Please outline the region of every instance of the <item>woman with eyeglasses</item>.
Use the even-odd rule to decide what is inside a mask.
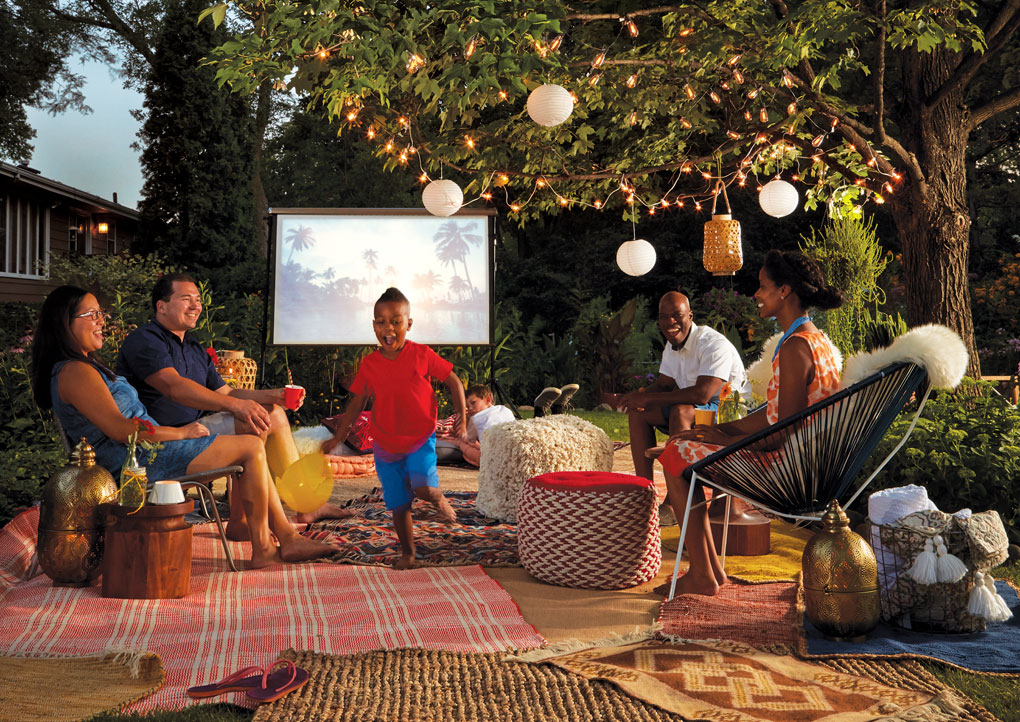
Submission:
[[[332,547],[300,536],[287,518],[269,472],[261,440],[249,435],[214,436],[198,421],[181,427],[157,426],[127,380],[117,375],[93,355],[103,346],[105,317],[94,295],[74,286],[61,286],[49,294],[43,305],[32,345],[32,375],[34,396],[40,408],[51,408],[71,441],[84,436],[95,451],[97,463],[115,474],[122,468],[127,452],[126,443],[137,427],[135,418],[145,419],[156,427],[152,433],[140,429],[138,439],[163,444],[147,468],[148,478],[154,481],[236,464],[244,467],[236,485],[248,520],[252,549],[250,568],[259,568],[278,563],[304,561],[332,554]]]

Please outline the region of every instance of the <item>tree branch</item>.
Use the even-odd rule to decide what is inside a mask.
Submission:
[[[968,56],[934,94],[925,103],[924,112],[928,114],[946,100],[949,95],[965,87],[973,78],[981,67],[996,53],[1002,48],[1009,39],[1020,27],[1020,0],[1009,0],[991,24],[986,39],[989,45],[982,54],[974,53]]]
[[[116,10],[108,0],[88,0],[112,26],[112,30],[145,58],[151,65],[155,59],[154,53],[145,36],[128,25],[118,14]],[[107,27],[97,22],[90,22],[94,26]]]
[[[1010,93],[1001,95],[984,105],[972,110],[967,125],[967,132],[971,132],[984,121],[1004,111],[1020,106],[1020,88]]]

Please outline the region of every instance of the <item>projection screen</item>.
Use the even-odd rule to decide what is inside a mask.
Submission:
[[[278,345],[376,345],[372,326],[374,301],[390,286],[398,287],[410,301],[413,324],[407,338],[418,343],[437,345],[491,345],[494,210],[462,211],[448,218],[434,217],[423,210],[371,209],[271,209],[271,219],[275,250],[272,274],[272,343]]]

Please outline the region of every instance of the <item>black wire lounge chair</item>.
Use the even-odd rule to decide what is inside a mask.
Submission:
[[[817,520],[831,500],[837,500],[845,507],[850,505],[902,447],[913,430],[931,392],[926,369],[912,362],[901,361],[892,364],[798,413],[723,449],[688,467],[683,474],[691,482],[682,523],[678,554],[668,598],[673,599],[695,488],[698,482],[715,489],[714,499],[726,498],[728,520],[731,497],[739,498],[778,516],[801,522]],[[853,485],[864,465],[904,406],[916,394],[920,395],[917,411],[902,439],[874,471],[854,490]],[[724,565],[728,524],[724,524],[721,559]]]

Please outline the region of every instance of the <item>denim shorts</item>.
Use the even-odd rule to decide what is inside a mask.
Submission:
[[[381,482],[386,509],[392,511],[409,507],[413,499],[413,490],[422,487],[431,487],[438,488],[439,482],[437,469],[436,438],[434,432],[420,447],[406,454],[394,454],[382,449],[376,444],[373,451],[377,474]]]

